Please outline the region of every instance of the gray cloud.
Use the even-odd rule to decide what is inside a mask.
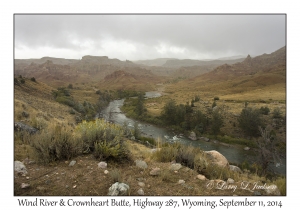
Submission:
[[[78,59],[87,54],[94,55],[106,55],[112,58],[126,59],[130,60],[149,59],[163,57],[170,57],[200,59],[214,58],[237,55],[257,55],[265,53],[270,53],[285,45],[285,15],[15,15],[15,58],[27,58],[49,56],[55,57],[76,58]]]

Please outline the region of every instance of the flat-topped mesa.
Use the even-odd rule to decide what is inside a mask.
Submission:
[[[118,59],[111,59],[107,57],[109,56],[95,56],[87,55],[82,57],[81,62],[92,63],[94,63],[102,65],[113,65],[122,67],[129,66],[136,66],[133,62],[126,60],[127,61],[122,61]]]

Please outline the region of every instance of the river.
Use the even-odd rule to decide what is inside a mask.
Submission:
[[[126,122],[130,128],[134,128],[134,124],[138,122],[138,127],[142,135],[149,137],[156,138],[154,139],[160,138],[166,141],[171,142],[179,142],[183,144],[198,147],[206,151],[211,150],[215,150],[221,153],[227,158],[229,162],[237,164],[245,161],[246,160],[250,163],[257,161],[257,154],[250,149],[249,151],[245,151],[242,146],[227,146],[217,142],[211,141],[207,142],[202,140],[193,141],[189,139],[184,136],[176,136],[175,132],[147,123],[139,121],[126,117],[124,113],[121,112],[120,107],[123,106],[124,99],[111,101],[107,108],[103,110],[102,115],[105,119],[108,119],[113,122],[122,125]],[[282,160],[279,166],[271,165],[270,167],[277,173],[285,175],[286,173],[286,160]],[[150,92],[146,92],[146,98],[160,97],[162,95],[154,90]]]

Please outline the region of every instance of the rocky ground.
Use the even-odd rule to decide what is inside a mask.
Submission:
[[[150,196],[200,196],[223,195],[232,196],[243,195],[247,196],[256,195],[281,195],[278,189],[269,183],[265,183],[256,176],[252,174],[236,172],[236,176],[225,180],[211,180],[191,169],[173,161],[165,163],[155,161],[153,157],[155,150],[146,147],[135,142],[130,142],[130,146],[132,153],[132,161],[118,163],[107,161],[96,160],[93,155],[80,156],[72,160],[56,162],[48,165],[42,165],[37,163],[33,160],[26,158],[20,162],[15,162],[14,187],[14,192],[15,196],[105,196],[109,195]]]

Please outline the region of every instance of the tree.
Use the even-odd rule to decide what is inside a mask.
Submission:
[[[144,95],[145,94],[141,93],[138,95],[138,99],[136,109],[136,114],[139,116],[143,114],[145,110],[144,103]]]
[[[224,122],[223,117],[219,112],[220,111],[214,111],[212,115],[212,119],[211,124],[212,133],[215,135],[219,134],[220,130],[223,125]]]
[[[275,132],[270,131],[270,128],[268,127],[264,129],[260,127],[259,128],[259,129],[261,137],[257,139],[257,143],[259,150],[259,162],[262,168],[261,175],[263,175],[265,174],[270,163],[276,163],[280,161],[278,153],[275,146],[277,142],[277,140]]]
[[[136,121],[134,124],[134,129],[133,134],[135,138],[135,139],[139,139],[141,134],[140,135],[140,131],[138,127],[138,123]]]
[[[173,124],[176,118],[176,104],[174,100],[171,100],[167,102],[163,108],[162,113],[161,115],[163,120],[166,124],[171,125]]]
[[[248,107],[243,109],[239,118],[238,119],[239,126],[247,135],[256,137],[260,135],[259,126],[263,127],[263,123],[261,117],[261,113],[259,109],[253,109]]]

